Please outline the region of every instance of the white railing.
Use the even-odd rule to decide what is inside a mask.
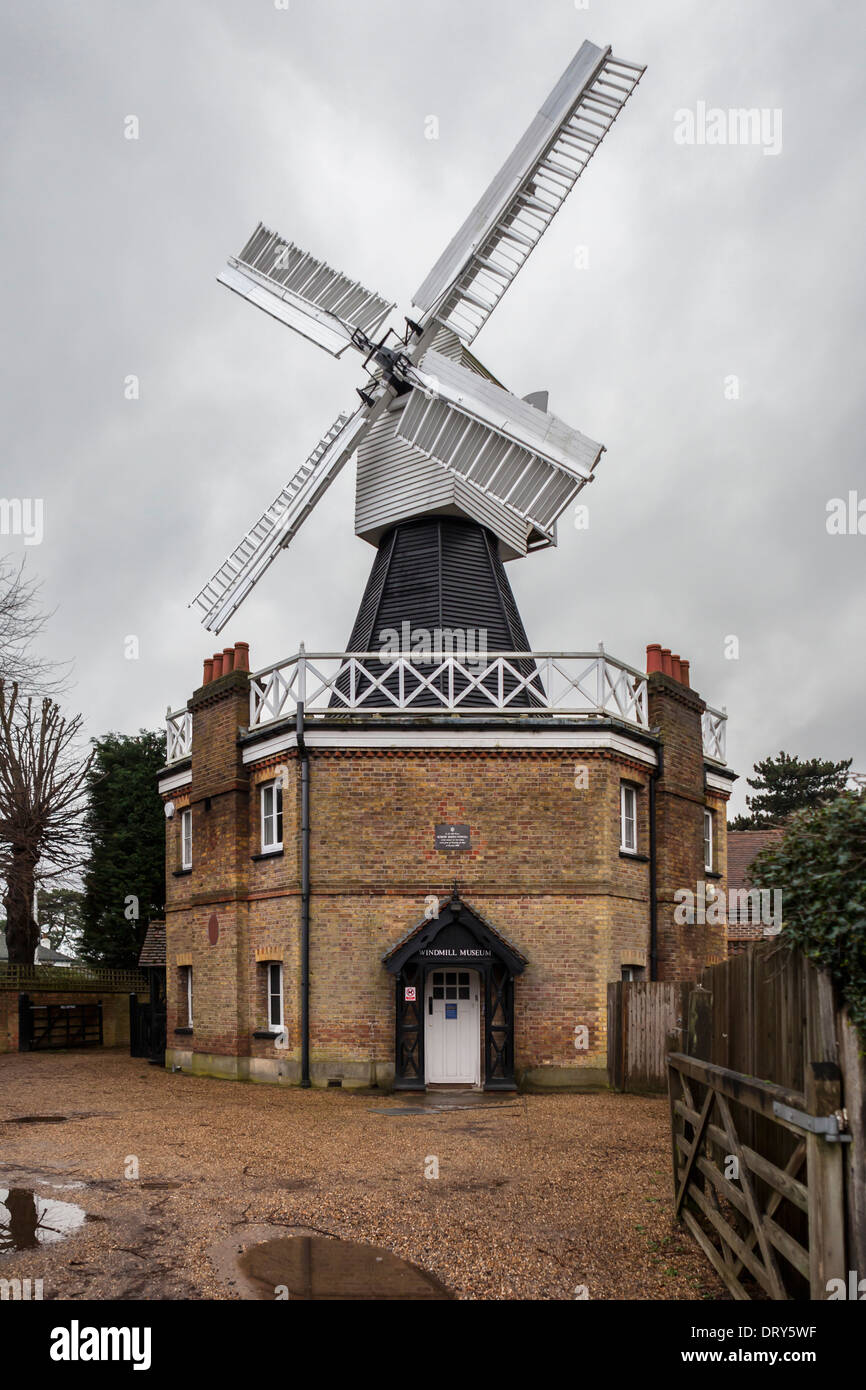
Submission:
[[[480,657],[435,651],[418,655],[375,652],[333,653],[306,653],[303,648],[294,656],[251,675],[250,729],[292,716],[301,701],[307,715],[350,713],[377,715],[439,712],[476,718],[485,713],[502,715],[557,714],[587,718],[600,715],[614,716],[641,729],[648,729],[646,675],[604,654],[602,649],[594,653],[528,652],[493,652]]]
[[[186,709],[182,709],[172,712],[169,707],[166,716],[167,744],[167,763],[171,764],[190,755],[192,744],[192,713]]]
[[[726,760],[726,734],[727,716],[726,712],[716,710],[708,706],[703,713],[702,720],[703,752],[708,759],[724,764]]]
[[[441,713],[475,719],[486,714],[504,716],[559,715],[577,719],[614,718],[643,731],[649,730],[647,675],[603,652],[494,652],[475,658],[442,651],[417,655],[374,652],[339,652],[307,653],[302,646],[298,653],[250,675],[250,730],[293,717],[302,701],[307,716],[334,714],[380,715]],[[192,740],[192,713],[183,709],[167,713],[167,764],[189,757]],[[703,751],[706,758],[724,765],[727,713],[707,707],[702,718]]]

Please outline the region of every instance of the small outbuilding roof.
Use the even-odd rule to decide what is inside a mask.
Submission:
[[[166,937],[164,921],[151,921],[148,926],[145,938],[141,950],[138,963],[140,968],[165,967],[166,963]]]

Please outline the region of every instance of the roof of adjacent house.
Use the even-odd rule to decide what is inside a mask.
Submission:
[[[164,921],[151,921],[148,926],[146,934],[141,950],[138,963],[140,968],[161,967],[166,966],[166,938]]]
[[[769,846],[778,844],[784,834],[784,826],[753,830],[727,830],[727,881],[729,890],[741,888],[749,886],[748,870],[759,853]]]
[[[35,959],[35,964],[75,964],[75,958],[65,953],[40,945],[36,948]],[[8,961],[8,951],[5,931],[0,931],[0,961]]]

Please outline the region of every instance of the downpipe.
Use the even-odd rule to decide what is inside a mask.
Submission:
[[[650,906],[650,939],[649,980],[657,981],[658,955],[657,871],[656,789],[658,780],[663,776],[663,745],[659,743],[657,749],[657,764],[651,775],[649,786],[649,880]]]
[[[301,1088],[310,1088],[310,980],[309,957],[310,922],[310,779],[309,756],[304,736],[304,703],[299,701],[296,712],[296,741],[300,763],[301,785],[301,1070]]]

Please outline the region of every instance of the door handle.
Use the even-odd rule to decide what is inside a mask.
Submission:
[[[428,1012],[431,1017],[433,1014],[433,999],[431,995],[428,1001]]]

